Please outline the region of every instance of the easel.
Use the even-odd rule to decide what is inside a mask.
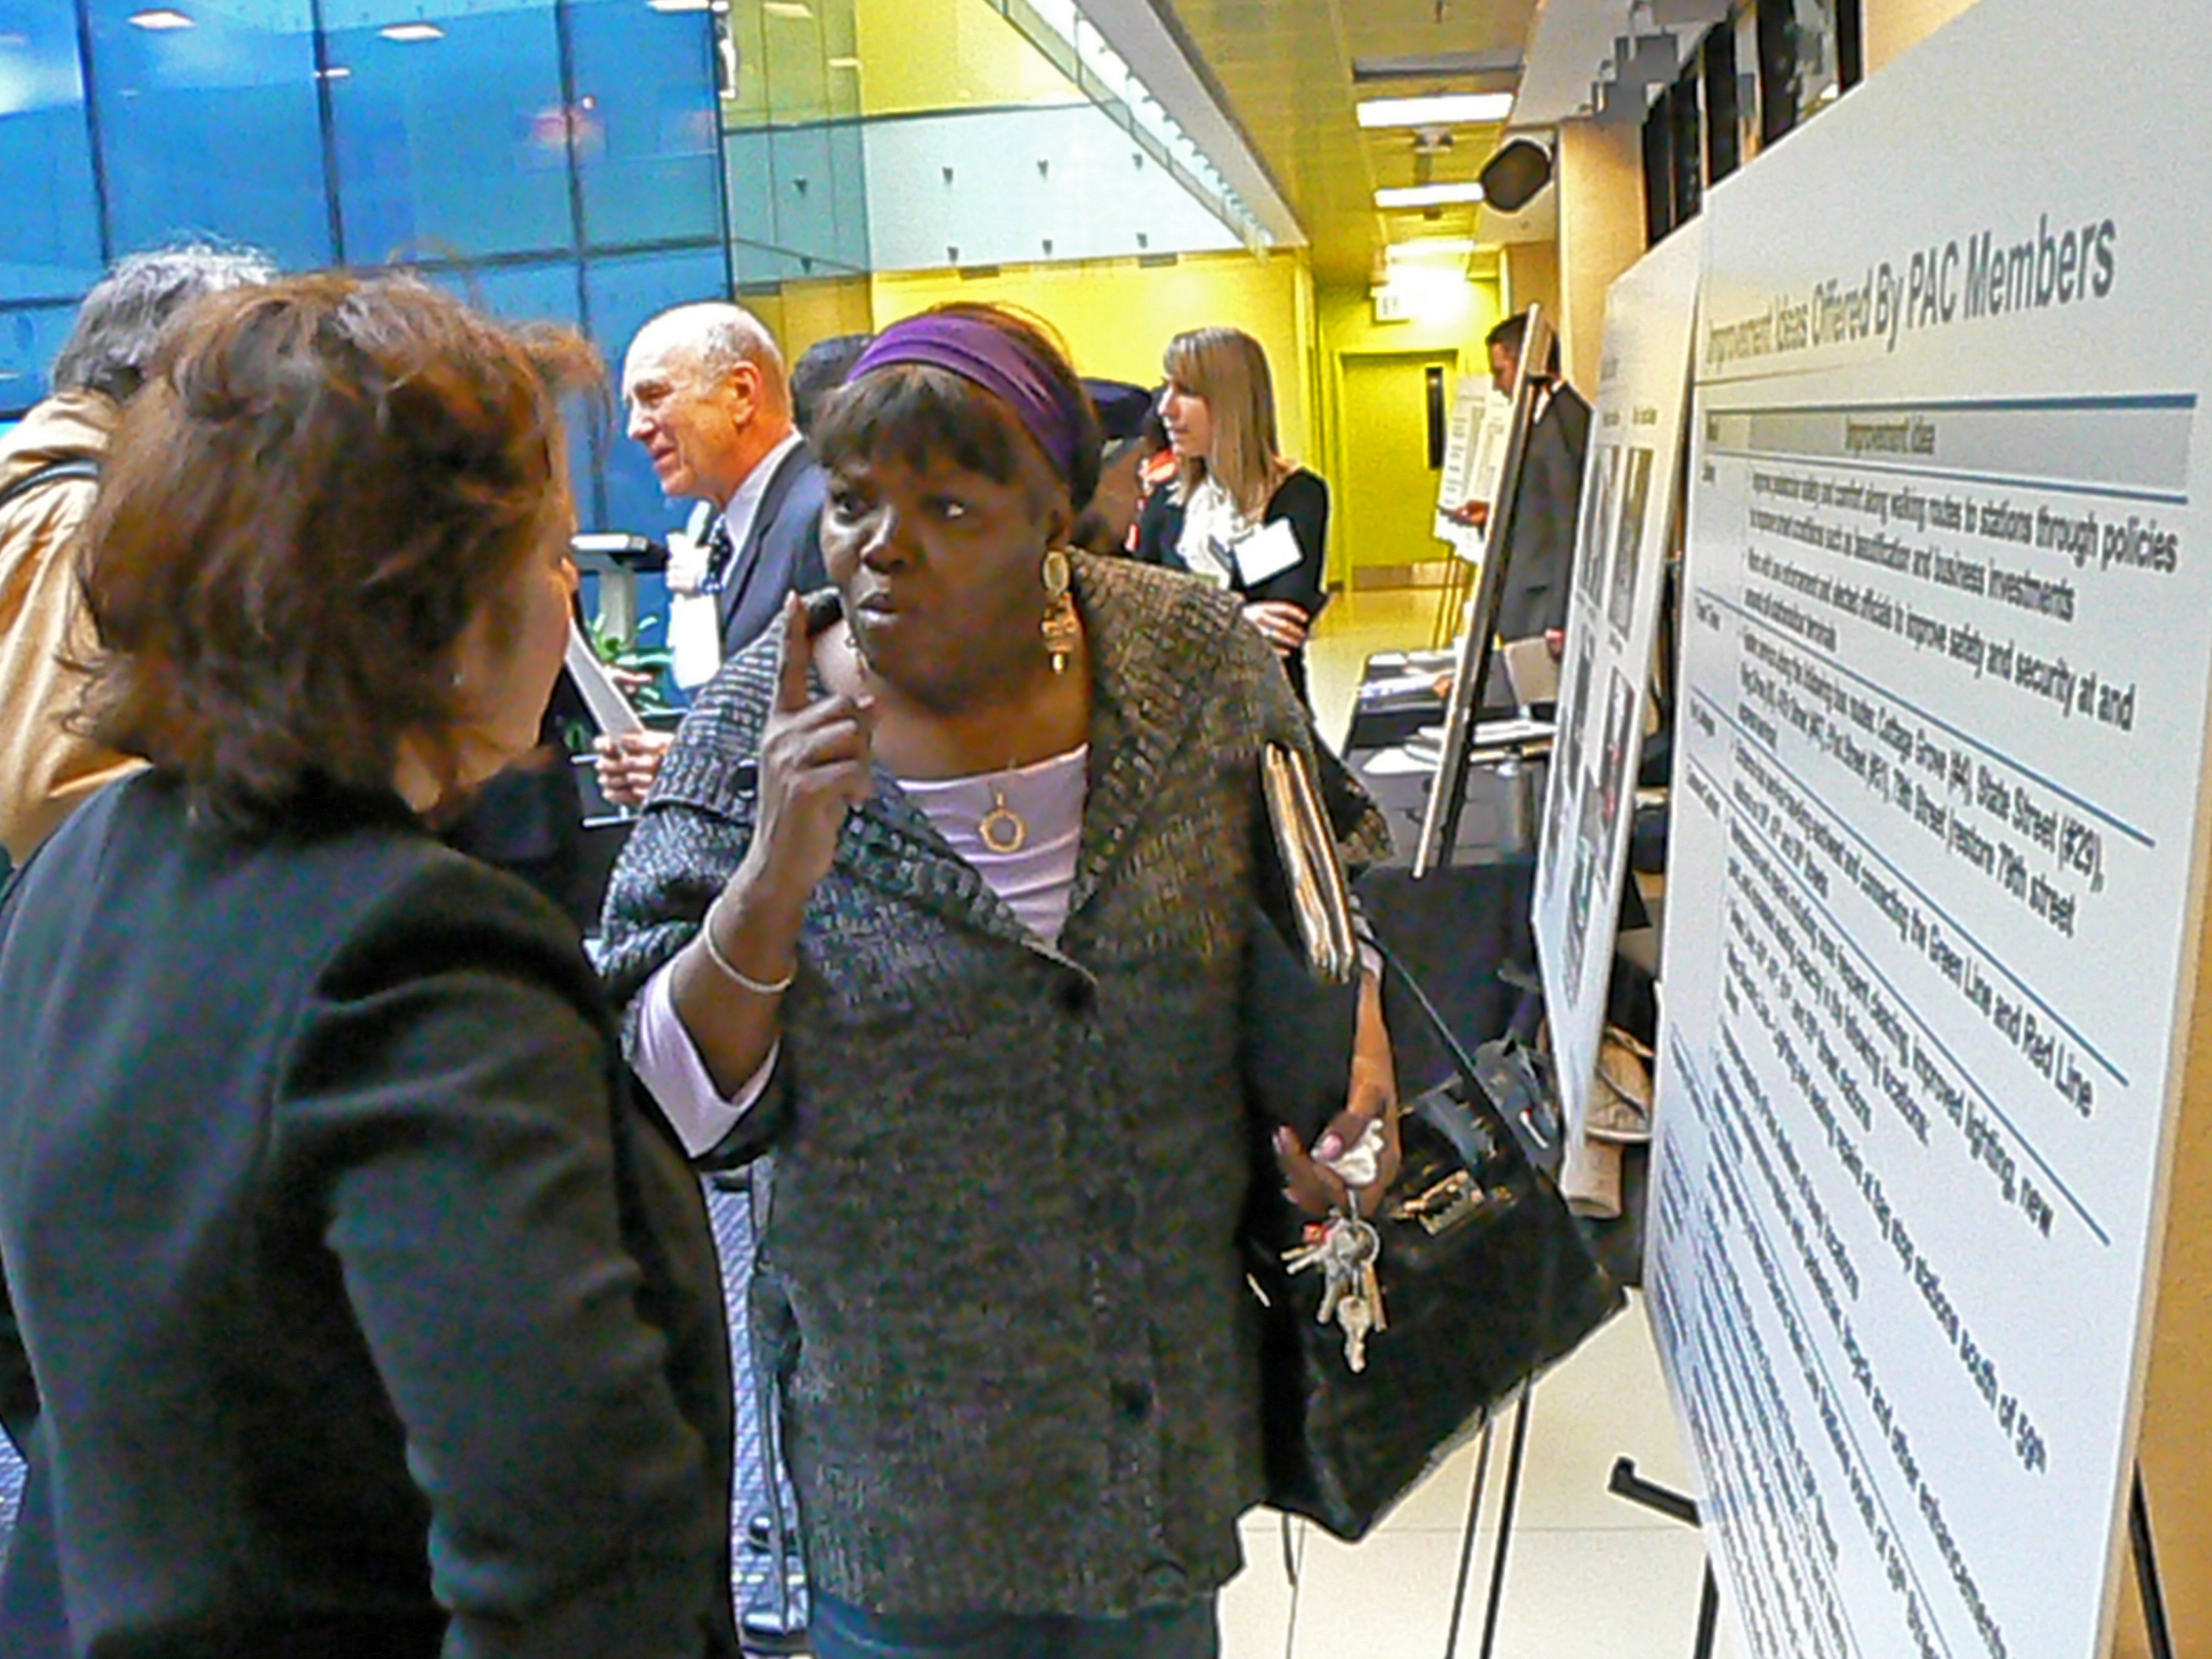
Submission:
[[[2140,1464],[2134,1470],[2129,1508],[2130,1542],[2153,1659],[2175,1659],[2166,1614]],[[1633,1459],[1623,1455],[1616,1460],[1607,1482],[1608,1492],[1696,1528],[1702,1526],[1700,1513],[1696,1501],[1639,1477]],[[1696,1635],[1691,1659],[1711,1659],[1717,1636],[1719,1602],[1717,1580],[1708,1559],[1703,1577]],[[1487,1659],[1487,1639],[1483,1652]]]
[[[1555,339],[1550,320],[1540,306],[1529,308],[1514,391],[1508,440],[1498,488],[1486,526],[1484,550],[1455,667],[1439,761],[1413,868],[1417,879],[1449,861],[1464,801],[1482,694],[1487,678],[1494,629],[1504,595],[1511,538],[1518,512],[1522,469],[1534,423],[1538,385],[1551,358]]]

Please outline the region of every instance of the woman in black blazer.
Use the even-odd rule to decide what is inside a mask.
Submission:
[[[1304,648],[1311,623],[1323,607],[1328,493],[1323,480],[1279,453],[1270,373],[1263,349],[1250,336],[1227,327],[1209,327],[1178,335],[1163,357],[1167,383],[1161,410],[1179,468],[1175,482],[1152,494],[1139,523],[1139,558],[1185,570],[1226,587],[1243,599],[1245,616],[1277,651],[1302,701],[1308,701]]]
[[[589,377],[587,349],[574,336],[516,337],[416,283],[318,275],[224,296],[194,311],[123,419],[87,543],[86,592],[104,645],[88,710],[100,738],[152,764],[81,807],[19,875],[0,905],[0,1413],[31,1471],[0,1594],[0,1652],[174,1656],[732,1655],[726,1562],[730,1389],[718,1273],[698,1188],[665,1126],[623,1098],[615,1031],[572,927],[521,884],[440,846],[424,820],[532,744],[569,629],[572,522],[556,400]]]

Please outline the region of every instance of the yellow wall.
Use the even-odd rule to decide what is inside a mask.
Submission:
[[[874,327],[870,282],[865,276],[785,283],[775,295],[742,295],[740,301],[757,314],[792,362],[815,341],[842,335],[870,331]]]
[[[1866,0],[1863,14],[1864,67],[1869,76],[1973,4],[1976,0]]]
[[[861,68],[861,111],[870,116],[942,111],[971,106],[1066,103],[1081,96],[1072,83],[985,0],[856,0],[856,27]]]
[[[1279,253],[1263,258],[1237,253],[1184,257],[1173,265],[1142,266],[1133,260],[1006,267],[1000,276],[970,279],[949,271],[877,275],[873,279],[873,327],[953,300],[1018,305],[1054,325],[1082,374],[1148,386],[1159,382],[1161,353],[1172,335],[1215,323],[1239,327],[1258,340],[1267,355],[1276,388],[1279,436],[1287,453],[1304,460],[1314,457],[1317,428],[1311,402],[1313,341],[1310,272],[1303,253]]]
[[[1328,477],[1341,481],[1358,462],[1355,439],[1343,421],[1345,360],[1382,354],[1447,351],[1457,353],[1457,374],[1487,373],[1483,337],[1503,314],[1498,282],[1487,279],[1437,284],[1416,316],[1402,322],[1376,322],[1372,297],[1366,288],[1330,286],[1316,289],[1315,300],[1320,343],[1322,430],[1328,444],[1315,465]],[[1331,550],[1331,580],[1346,580],[1347,551],[1340,544]],[[1447,389],[1447,398],[1456,396],[1456,374]],[[1392,564],[1406,564],[1404,556],[1392,556]],[[1427,550],[1443,556],[1440,544]]]

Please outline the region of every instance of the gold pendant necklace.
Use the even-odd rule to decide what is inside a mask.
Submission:
[[[1029,829],[1024,820],[1009,806],[1002,784],[994,781],[991,785],[993,808],[978,821],[976,832],[987,848],[1001,857],[1018,853],[1025,844]]]

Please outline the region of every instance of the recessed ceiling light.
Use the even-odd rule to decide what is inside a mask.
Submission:
[[[1487,93],[1484,94],[1441,94],[1424,96],[1364,100],[1357,105],[1358,122],[1362,128],[1443,126],[1496,123],[1504,120],[1513,108],[1513,93]]]
[[[400,43],[422,43],[445,39],[445,31],[437,25],[425,21],[390,25],[378,31],[384,39]]]
[[[800,21],[811,20],[813,15],[806,0],[763,0],[762,9],[765,15],[786,20]]]
[[[347,65],[334,64],[317,71],[318,76],[327,81],[334,81],[350,78],[354,71]]]
[[[826,60],[826,67],[834,70],[853,71],[861,69],[861,58],[853,56],[831,57]]]
[[[666,14],[705,12],[710,9],[711,0],[647,0],[648,9],[658,13]]]
[[[130,24],[149,31],[163,32],[186,29],[195,27],[195,21],[184,12],[170,8],[154,8],[131,14],[126,20]]]
[[[1381,210],[1417,209],[1442,206],[1480,204],[1486,198],[1481,184],[1469,181],[1377,189],[1375,193],[1375,205]]]
[[[1386,259],[1394,262],[1407,260],[1437,259],[1467,257],[1475,252],[1478,244],[1474,238],[1425,238],[1390,245],[1385,248]]]

